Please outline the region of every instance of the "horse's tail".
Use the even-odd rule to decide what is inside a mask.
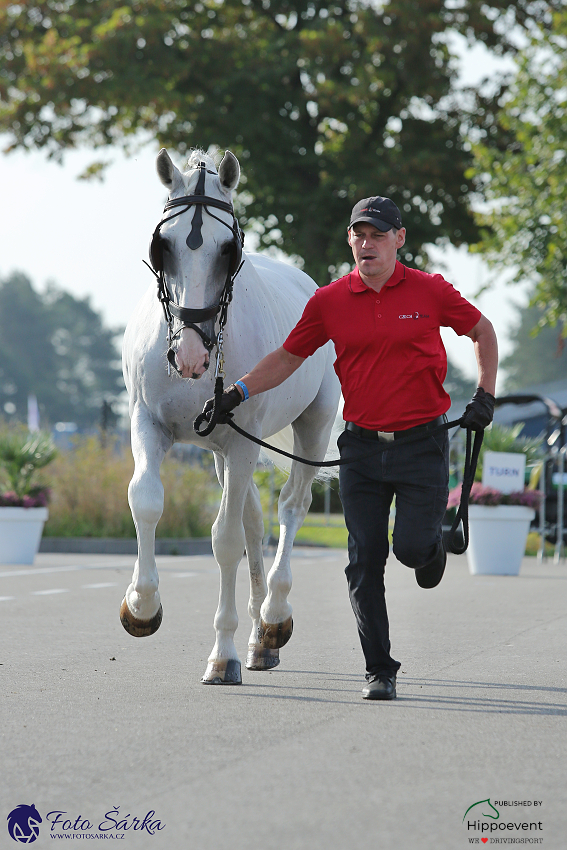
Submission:
[[[279,432],[270,436],[269,443],[276,448],[289,453],[293,453],[293,431],[290,424]],[[266,456],[276,467],[288,474],[290,473],[292,460],[275,452],[262,448],[261,454]]]
[[[339,451],[337,445],[338,438],[344,429],[344,422],[342,416],[342,396],[341,401],[340,412],[337,413],[331,432],[326,454],[324,460],[327,461],[339,457]],[[323,481],[329,481],[339,476],[339,466],[334,467],[326,467],[319,469],[316,478]]]
[[[269,443],[274,447],[293,454],[293,431],[290,424],[279,432],[270,436]],[[337,440],[344,427],[342,416],[338,415],[335,420],[325,456],[320,460],[328,461],[339,456],[337,445]],[[263,448],[261,453],[274,463],[276,467],[289,474],[292,461],[288,458],[277,453]],[[338,466],[321,468],[317,471],[316,480],[323,481],[329,481],[338,477]]]

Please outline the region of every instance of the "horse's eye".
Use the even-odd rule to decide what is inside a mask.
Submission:
[[[222,247],[221,251],[221,255],[225,256],[229,254],[231,249],[231,243],[227,243]]]

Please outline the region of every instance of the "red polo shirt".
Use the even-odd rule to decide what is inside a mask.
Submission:
[[[446,412],[450,406],[450,398],[442,386],[447,370],[446,352],[440,335],[440,326],[451,327],[459,336],[468,333],[479,321],[482,314],[440,275],[433,275],[408,268],[397,261],[394,273],[378,293],[363,284],[358,269],[325,287],[319,288],[306,305],[302,317],[284,343],[285,351],[306,359],[329,340],[334,342],[336,353],[335,369],[340,381],[344,398],[343,418],[367,429],[387,431],[403,430],[429,421]]]

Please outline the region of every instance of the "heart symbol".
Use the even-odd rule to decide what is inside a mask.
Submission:
[[[489,838],[484,837],[482,838],[481,839],[481,840],[483,843],[487,843],[488,839]]]

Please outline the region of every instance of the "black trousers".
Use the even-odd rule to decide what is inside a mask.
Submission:
[[[424,566],[436,556],[442,540],[442,523],[448,499],[449,455],[447,430],[432,436],[424,434],[424,438],[407,445],[390,443],[386,449],[372,457],[357,462],[357,457],[368,452],[376,443],[345,430],[338,439],[341,458],[354,459],[351,463],[340,466],[340,493],[349,537],[348,544],[349,564],[345,569],[351,602],[366,663],[367,678],[374,674],[394,675],[401,665],[390,656],[389,626],[385,594],[384,573],[389,551],[388,526],[391,502],[396,496],[396,511],[393,535],[393,552],[401,563],[414,569]]]

